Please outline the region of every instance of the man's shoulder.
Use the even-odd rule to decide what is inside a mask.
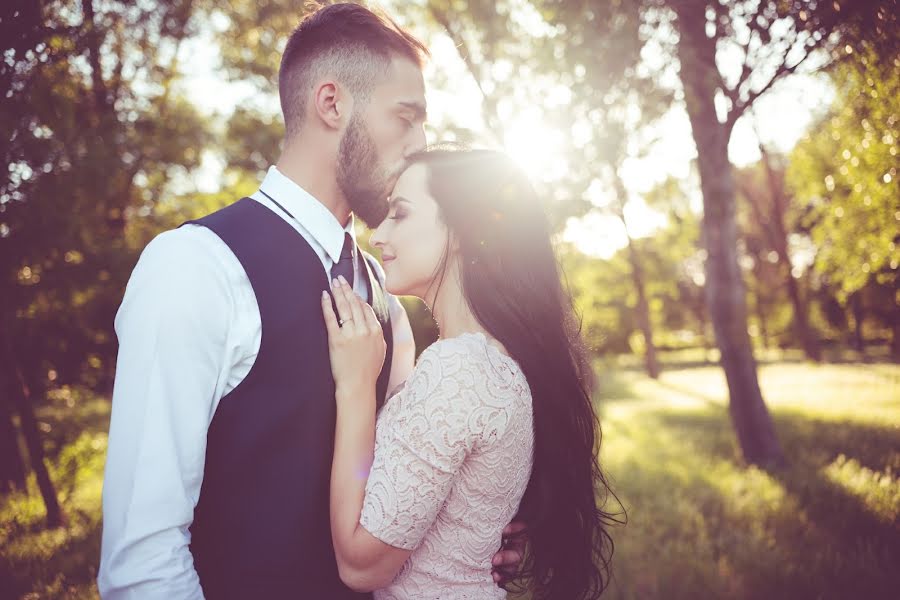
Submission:
[[[208,257],[216,252],[224,243],[212,230],[199,224],[187,223],[179,227],[164,231],[156,235],[145,247],[142,255],[167,260],[185,260],[189,261]]]
[[[214,234],[203,227],[186,226],[162,232],[152,239],[144,249],[128,281],[121,305],[116,317],[116,332],[121,333],[131,326],[142,327],[141,322],[156,319],[173,327],[211,323],[217,327],[219,321],[226,322],[233,303],[232,287],[234,279],[223,252],[217,249]]]
[[[177,228],[164,231],[153,238],[145,247],[134,270],[133,277],[138,276],[175,281],[195,279],[210,283],[214,280],[221,284],[226,284],[233,276],[235,257],[224,241],[208,228],[194,224],[186,224]]]

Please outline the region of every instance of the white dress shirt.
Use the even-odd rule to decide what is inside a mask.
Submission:
[[[198,599],[204,598],[189,550],[190,527],[203,480],[207,431],[221,398],[235,388],[249,372],[257,356],[261,339],[261,318],[253,289],[238,259],[215,233],[201,225],[188,225],[160,234],[145,248],[131,276],[114,324],[119,343],[103,494],[103,531],[98,585],[101,596],[107,599],[167,598]],[[258,191],[251,197],[279,215],[305,238],[320,258],[327,274],[340,256],[346,231],[356,240],[352,218],[344,228],[324,205],[272,166],[260,187],[293,215],[292,219]],[[387,295],[393,331],[394,349],[388,390],[405,380],[413,368],[415,348],[408,317],[396,297]],[[367,288],[354,260],[354,289],[366,298]],[[379,265],[375,275],[383,282],[385,277]]]

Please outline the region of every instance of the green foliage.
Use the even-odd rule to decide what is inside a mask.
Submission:
[[[560,259],[582,325],[581,332],[589,348],[596,353],[629,352],[629,337],[637,326],[631,308],[636,300],[628,276],[628,264],[621,252],[607,261],[593,260],[571,248],[561,248]]]
[[[277,161],[284,130],[280,115],[267,115],[255,110],[238,107],[229,120],[223,147],[226,163],[230,169],[238,169],[254,175],[260,180],[264,177],[266,170]]]
[[[900,254],[900,184],[897,171],[900,128],[900,57],[876,55],[867,44],[860,44],[855,51],[848,45],[855,58],[842,63],[831,73],[837,94],[831,109],[799,144],[791,156],[789,179],[795,194],[809,206],[806,223],[817,246],[816,267],[838,289],[842,300],[874,278],[880,285],[896,286]]]
[[[670,183],[664,183],[649,196],[651,203],[661,205],[668,204],[668,224],[650,236],[632,241],[642,267],[656,346],[660,348],[677,348],[705,345],[707,314],[704,306],[702,264],[699,248],[699,218],[683,205],[678,191],[671,189]],[[608,259],[590,258],[569,245],[557,244],[561,265],[582,322],[582,332],[590,348],[597,354],[640,353],[644,350],[635,312],[637,296],[632,278],[632,266],[627,248],[618,251]]]
[[[44,385],[51,370],[57,383],[80,382],[96,385],[110,380],[115,347],[112,322],[124,283],[147,237],[129,235],[129,231],[167,191],[173,180],[200,164],[200,150],[210,138],[206,123],[194,106],[171,90],[180,42],[192,33],[189,2],[143,3],[137,6],[130,2],[80,3],[56,1],[17,11],[15,6],[4,8],[3,21],[18,32],[5,56],[0,103],[0,128],[9,133],[9,142],[0,151],[7,167],[0,175],[0,328],[15,341],[15,351],[33,385]]]
[[[200,0],[199,7],[201,13],[221,24],[217,29],[222,55],[222,62],[228,76],[236,80],[249,81],[266,93],[277,94],[277,76],[282,51],[290,33],[308,13],[315,9],[315,2],[287,2],[283,0],[235,0],[225,4],[211,0]],[[317,3],[323,5],[334,3],[326,1]]]

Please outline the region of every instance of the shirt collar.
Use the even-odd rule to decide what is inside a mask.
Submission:
[[[353,253],[355,259],[356,251],[355,219],[352,213],[346,227],[342,226],[333,214],[319,201],[299,185],[282,173],[273,165],[269,169],[259,189],[266,193],[287,209],[300,224],[322,247],[335,264],[339,261],[344,242],[345,233],[349,233],[353,242]]]

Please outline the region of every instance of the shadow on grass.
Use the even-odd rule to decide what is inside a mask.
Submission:
[[[637,459],[624,461],[620,468],[628,474],[628,483],[620,485],[618,493],[628,513],[628,525],[611,532],[616,543],[610,586],[604,597],[616,600],[648,599],[739,598],[744,587],[744,579],[753,577],[753,564],[747,565],[746,572],[724,578],[718,565],[732,544],[722,536],[739,535],[736,531],[717,527],[724,520],[726,501],[719,491],[701,478],[687,471],[672,471],[668,465]],[[739,543],[751,554],[763,554],[767,550],[760,538],[748,537]]]
[[[898,365],[898,359],[892,356],[888,345],[871,345],[864,352],[860,352],[841,347],[831,348],[823,348],[822,360],[818,363],[812,363],[801,350],[794,348],[772,348],[766,349],[758,348],[753,351],[757,365],[762,366],[777,364],[817,364],[852,365],[864,368],[870,367],[875,370]],[[659,351],[657,357],[662,371],[687,370],[721,366],[717,350],[697,348],[690,349]],[[607,368],[638,373],[645,373],[643,358],[635,353],[602,358],[602,362]]]
[[[773,417],[790,465],[782,469],[769,471],[768,475],[782,486],[796,510],[795,515],[780,509],[775,512],[760,511],[759,519],[770,520],[774,546],[751,549],[732,547],[736,557],[745,557],[734,565],[752,598],[814,598],[888,598],[900,588],[900,531],[896,520],[897,506],[869,506],[867,501],[826,475],[825,470],[843,455],[874,471],[895,469],[900,445],[900,433],[895,429],[867,424],[828,421],[791,413],[776,413]],[[653,415],[659,425],[678,437],[689,441],[689,446],[700,455],[732,463],[740,469],[742,464],[725,408],[705,410],[659,412]],[[758,567],[768,562],[751,560],[757,551],[771,554],[776,547],[788,562],[788,569],[763,572]],[[715,515],[723,508],[712,502],[703,508],[704,515]],[[742,536],[740,544],[754,544],[754,539]],[[685,490],[693,499],[696,490]],[[890,495],[883,502],[897,502]],[[720,524],[729,529],[729,519]],[[779,579],[792,571],[794,576]]]
[[[596,392],[595,396],[600,403],[611,402],[617,402],[643,399],[635,391],[633,385],[633,376],[620,370],[614,370],[610,369],[598,372],[596,382]]]
[[[704,403],[709,407],[714,408],[721,408],[723,405],[723,398],[700,393],[695,390],[685,386],[679,386],[659,378],[655,383],[662,387],[695,399]]]
[[[826,466],[842,455],[859,462],[862,466],[875,471],[884,471],[898,468],[898,450],[900,446],[900,429],[889,425],[882,426],[844,421],[837,421],[813,418],[801,412],[781,410],[772,415],[776,429],[790,465],[782,471],[787,472],[795,469],[816,470]],[[742,462],[731,427],[727,410],[719,404],[706,411],[659,412],[654,416],[662,426],[668,427],[691,440],[691,444],[699,451],[714,457],[738,463]],[[776,477],[781,471],[772,471]]]

